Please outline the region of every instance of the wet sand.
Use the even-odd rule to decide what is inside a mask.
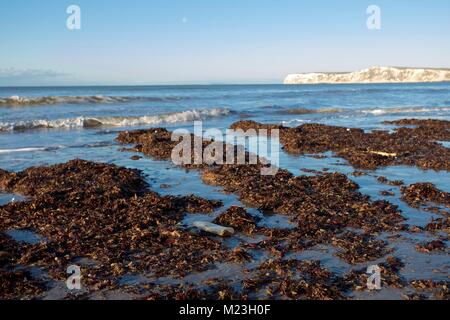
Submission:
[[[203,182],[237,197],[239,205],[229,205],[208,197],[163,195],[152,190],[141,172],[114,165],[77,160],[54,166],[32,168],[16,173],[0,171],[0,191],[25,196],[27,200],[10,202],[0,207],[2,232],[0,240],[1,298],[53,298],[216,299],[374,299],[378,297],[389,299],[448,299],[449,269],[449,198],[447,193],[428,183],[408,185],[381,177],[376,177],[388,190],[383,196],[401,195],[402,206],[385,199],[373,199],[361,192],[353,178],[372,174],[364,170],[396,165],[405,165],[449,171],[449,150],[435,141],[449,141],[449,121],[402,121],[395,122],[401,127],[392,133],[383,131],[366,133],[362,130],[311,124],[293,128],[263,125],[248,121],[236,123],[232,128],[280,128],[283,148],[294,156],[331,151],[348,161],[354,167],[354,175],[313,169],[309,169],[309,174],[297,175],[281,168],[275,176],[261,176],[260,170],[263,165],[194,165],[183,168],[198,172]],[[171,141],[171,132],[161,128],[120,133],[117,140],[125,145],[124,152],[135,152],[134,156],[143,155],[169,163],[171,152],[176,143]],[[82,264],[83,290],[69,293],[64,287],[67,265]],[[233,236],[222,238],[199,230],[191,223],[199,219],[235,229]],[[367,266],[375,264],[381,268],[383,290],[367,291]],[[402,208],[421,208],[430,214],[423,225],[411,225]],[[166,186],[168,194],[177,188]],[[271,221],[274,217],[282,222],[276,224]],[[203,140],[203,149],[211,143]],[[434,261],[430,266],[426,266],[428,260]],[[413,272],[411,266],[420,269]]]

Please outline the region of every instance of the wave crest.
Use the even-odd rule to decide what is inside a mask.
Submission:
[[[151,125],[156,125],[164,123],[172,123],[202,120],[210,118],[229,115],[231,111],[225,108],[215,108],[213,109],[197,109],[186,111],[159,115],[151,116],[129,117],[81,117],[64,119],[48,120],[44,119],[13,122],[0,122],[0,131],[17,131],[33,129],[68,128],[90,128],[106,126],[121,127],[128,126]]]
[[[191,99],[187,96],[148,97],[138,96],[113,96],[93,95],[91,96],[53,96],[31,97],[12,96],[7,98],[0,98],[0,106],[19,106],[42,105],[69,104],[107,104],[133,102],[133,101],[152,102],[177,101]]]
[[[374,109],[362,110],[361,111],[362,113],[367,114],[378,116],[389,114],[408,113],[419,113],[440,112],[446,112],[450,111],[450,107],[401,107],[399,108]]]

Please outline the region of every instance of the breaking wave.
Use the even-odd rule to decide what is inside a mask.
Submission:
[[[298,125],[311,122],[309,121],[311,120],[299,119],[294,119],[286,121],[281,121],[280,123],[281,125],[290,127],[291,126]]]
[[[16,131],[32,129],[57,128],[90,128],[106,126],[118,127],[148,125],[156,125],[164,123],[172,123],[202,120],[215,117],[225,116],[231,113],[230,109],[215,108],[213,109],[208,109],[192,110],[166,114],[151,116],[129,117],[122,117],[118,116],[112,117],[81,117],[64,119],[48,120],[43,119],[39,120],[35,120],[12,122],[0,122],[0,131]]]
[[[47,152],[56,151],[61,149],[72,148],[99,148],[112,146],[114,144],[110,141],[102,141],[98,142],[84,144],[62,145],[42,147],[41,146],[35,147],[26,147],[16,148],[4,149],[0,149],[0,154],[22,153],[43,152]]]
[[[450,107],[405,107],[401,108],[393,108],[379,109],[375,109],[361,110],[360,112],[364,113],[365,114],[371,114],[377,116],[385,115],[388,114],[409,113],[421,113],[442,112],[446,112],[450,111]]]
[[[442,112],[446,112],[450,111],[450,107],[397,107],[395,108],[378,108],[370,109],[354,110],[358,113],[369,114],[376,116],[379,116],[388,114],[409,113],[423,113]],[[318,114],[326,114],[341,113],[354,112],[350,109],[330,108],[311,109],[303,108],[293,108],[290,109],[279,111],[279,113],[284,114],[295,115]]]
[[[133,102],[133,101],[152,102],[177,101],[190,99],[190,97],[186,96],[149,97],[137,96],[113,96],[93,95],[91,96],[53,96],[31,97],[12,96],[7,98],[0,98],[0,106],[19,106],[42,105],[69,104],[107,104]]]
[[[43,147],[28,147],[26,148],[7,149],[0,149],[0,154],[16,153],[23,152],[27,152],[46,151],[50,151],[49,148]]]

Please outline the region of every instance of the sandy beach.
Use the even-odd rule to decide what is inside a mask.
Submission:
[[[379,123],[393,129],[367,131],[360,128],[311,123],[287,127],[276,123],[242,120],[229,124],[232,129],[279,130],[282,149],[289,161],[282,161],[276,175],[261,175],[261,168],[268,165],[258,160],[257,164],[195,164],[178,167],[171,162],[171,152],[178,143],[172,140],[170,127],[117,131],[110,135],[115,157],[127,157],[129,164],[166,166],[177,173],[170,184],[157,183],[158,178],[130,165],[126,167],[112,163],[74,159],[54,165],[36,166],[17,171],[0,170],[0,186],[3,202],[0,208],[1,241],[0,266],[0,294],[2,299],[144,299],[152,300],[309,299],[448,299],[449,237],[450,194],[424,177],[412,184],[410,172],[403,181],[386,171],[387,177],[378,173],[385,168],[408,168],[425,172],[449,172],[450,151],[439,142],[450,141],[450,122],[446,120],[418,119],[409,118]],[[66,286],[69,265],[80,265],[82,284],[81,290],[69,290]],[[382,286],[375,290],[368,289],[368,266],[379,267]],[[183,183],[188,192],[195,186],[204,186],[197,194],[180,195]],[[213,141],[203,140],[201,147],[203,152]],[[292,162],[297,165],[296,175],[291,171]],[[290,162],[289,171],[282,166]]]

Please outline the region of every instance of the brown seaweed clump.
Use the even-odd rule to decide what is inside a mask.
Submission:
[[[0,269],[0,299],[5,300],[16,300],[31,299],[36,297],[40,295],[45,292],[46,288],[45,284],[38,280],[32,277],[31,273],[29,271],[19,270],[7,270]]]
[[[348,227],[361,228],[367,233],[398,230],[404,228],[401,224],[404,219],[397,207],[386,201],[371,201],[369,197],[357,192],[358,186],[344,175],[337,173],[325,173],[315,176],[295,176],[286,170],[281,169],[274,175],[265,176],[261,174],[262,163],[242,165],[238,164],[212,165],[203,164],[196,167],[202,171],[202,179],[205,183],[223,187],[225,192],[237,194],[242,202],[263,212],[288,215],[293,222],[297,223],[297,227],[285,233],[274,232],[265,245],[273,248],[281,253],[291,250],[301,250],[319,243],[329,243],[335,235],[341,233]],[[136,148],[149,156],[160,155],[165,155],[165,160],[170,160],[170,152],[173,146],[169,133],[164,129],[152,129],[145,131],[126,132],[119,135],[118,140],[124,142],[132,142],[137,143]],[[207,147],[211,142],[203,141],[203,147]],[[163,132],[160,136],[156,137],[158,132]]]
[[[321,267],[320,261],[312,260],[301,261],[293,259],[287,260],[278,259],[276,260],[269,260],[260,265],[255,276],[243,280],[242,285],[245,293],[249,293],[265,289],[265,293],[268,298],[299,299],[328,300],[341,300],[347,298],[341,293],[346,291],[347,287],[344,283],[343,279],[337,277],[329,271]]]
[[[18,262],[23,252],[23,250],[19,244],[9,237],[0,233],[0,299],[4,300],[6,299],[10,300],[14,299],[30,299],[40,295],[47,289],[44,283],[34,278],[28,270],[15,270],[15,266]]]
[[[378,240],[371,236],[366,234],[359,234],[348,231],[334,238],[332,244],[345,250],[336,253],[338,257],[351,264],[355,264],[378,259],[379,258],[387,254],[386,245],[386,241]]]
[[[254,232],[257,229],[256,222],[257,219],[248,213],[244,208],[236,206],[232,206],[223,213],[218,216],[213,222],[213,223],[225,226],[234,228],[235,230],[244,232],[250,234]]]
[[[137,170],[133,170],[121,168],[114,166],[79,160],[74,160],[65,164],[57,165],[50,167],[33,167],[17,173],[3,174],[0,181],[0,190],[38,198],[47,196],[59,200],[63,198],[67,201],[73,201],[72,205],[76,206],[91,205],[95,202],[98,206],[103,204],[98,201],[109,201],[141,194],[146,191],[147,186]]]
[[[257,168],[249,166],[224,166],[220,168],[206,168],[203,173],[202,180],[209,184],[222,186],[226,192],[236,193],[244,203],[257,208],[264,212],[288,215],[299,226],[290,233],[302,241],[313,240],[328,241],[337,233],[347,227],[362,228],[369,232],[400,229],[399,223],[404,220],[395,206],[385,201],[370,201],[369,197],[363,195],[357,191],[358,186],[341,173],[328,173],[316,176],[300,176],[296,177],[287,171],[281,169],[275,176],[261,176]],[[301,242],[296,241],[297,246],[301,247]]]
[[[389,197],[395,196],[395,193],[393,191],[387,190],[383,190],[379,192],[380,195],[385,196],[391,196]]]
[[[176,300],[180,301],[201,300],[215,300],[213,301],[222,300],[247,300],[247,296],[241,294],[224,281],[217,281],[219,282],[209,286],[207,290],[199,289],[191,285],[169,285],[151,284],[143,287],[151,292],[142,299],[147,300]]]
[[[296,154],[322,153],[328,151],[333,151],[339,156],[347,160],[356,168],[371,169],[393,165],[403,165],[416,166],[424,169],[445,170],[450,171],[450,150],[435,141],[450,141],[450,121],[418,120],[408,121],[395,123],[401,125],[414,123],[418,127],[410,128],[398,128],[392,133],[377,130],[368,133],[361,129],[349,128],[319,124],[304,124],[295,128],[263,124],[252,121],[240,121],[233,124],[230,128],[243,130],[256,129],[280,129],[280,140],[286,152]]]
[[[214,211],[222,203],[194,197],[186,197],[162,196],[150,190],[138,171],[107,164],[102,164],[79,160],[74,160],[66,163],[48,167],[32,168],[16,173],[1,172],[0,190],[19,193],[29,196],[29,201],[11,203],[0,207],[0,232],[16,229],[24,229],[34,231],[46,240],[39,243],[23,247],[18,262],[22,265],[36,265],[48,271],[50,276],[56,279],[66,279],[66,268],[81,258],[87,258],[96,262],[83,275],[83,284],[97,289],[115,286],[120,276],[130,273],[150,273],[167,276],[182,276],[194,270],[200,271],[208,268],[213,262],[224,260],[225,255],[220,242],[188,232],[177,228],[186,212],[201,212],[208,213]]]
[[[437,188],[433,184],[429,183],[418,183],[405,187],[401,187],[402,199],[411,206],[417,208],[424,206],[426,207],[431,203],[439,204],[444,206],[450,209],[450,193],[442,191]]]
[[[424,229],[427,231],[432,232],[440,232],[438,231],[446,232],[449,236],[450,234],[450,217],[446,217],[448,218],[442,218],[432,219],[432,221],[426,225]]]
[[[383,184],[389,185],[392,186],[400,186],[404,185],[404,182],[401,180],[390,180],[383,176],[379,176],[377,179],[377,181]]]
[[[436,251],[444,251],[446,250],[446,246],[444,242],[441,240],[436,240],[432,241],[416,245],[416,250],[423,253],[428,253]]]
[[[400,275],[400,271],[404,266],[403,262],[399,258],[392,256],[388,256],[385,262],[376,265],[380,268],[381,279],[381,283],[382,287],[388,286],[394,288],[404,288],[407,284],[405,280]],[[366,268],[362,268],[357,270],[353,270],[348,274],[344,278],[344,282],[356,290],[367,290],[367,281],[369,277]]]
[[[410,280],[410,285],[419,292],[431,292],[435,299],[442,300],[450,300],[450,281],[443,281],[421,280]]]

